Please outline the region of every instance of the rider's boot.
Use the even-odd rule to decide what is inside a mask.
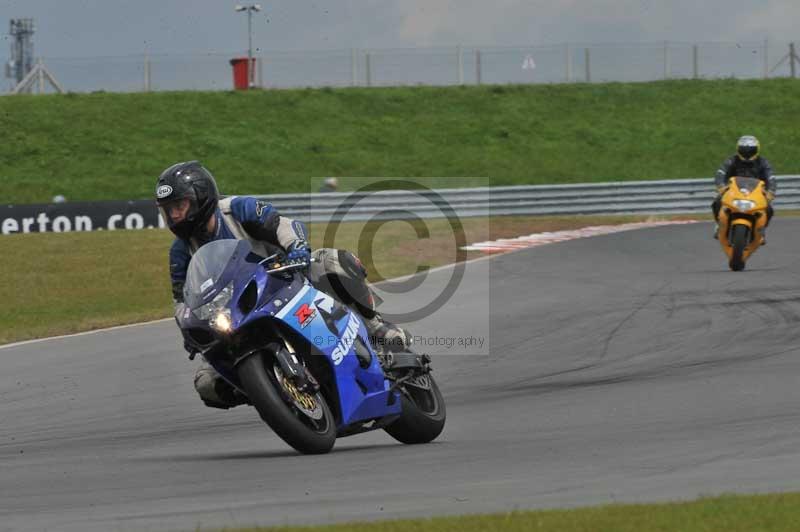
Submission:
[[[761,246],[766,245],[766,227],[763,227],[761,231]]]
[[[217,373],[215,369],[207,362],[203,361],[197,371],[194,380],[194,386],[204,404],[209,407],[223,409],[228,409],[243,404],[247,404],[247,398]]]
[[[413,342],[413,340],[409,332],[402,328],[383,319],[379,314],[376,313],[372,318],[364,318],[365,324],[372,343],[375,348],[383,347],[389,351],[399,352],[409,348]]]
[[[714,239],[718,239],[719,226],[719,222],[715,222],[713,236]]]

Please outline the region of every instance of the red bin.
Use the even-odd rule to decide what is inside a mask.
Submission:
[[[249,74],[247,66],[248,62],[248,57],[236,58],[229,60],[233,68],[233,76],[234,88],[237,90],[247,90],[249,87]],[[251,68],[255,71],[256,58],[251,58]]]

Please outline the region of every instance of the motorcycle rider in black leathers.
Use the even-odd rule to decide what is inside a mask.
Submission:
[[[159,177],[156,188],[156,202],[168,227],[176,236],[169,253],[173,298],[180,312],[183,300],[183,289],[191,256],[202,245],[218,239],[248,239],[254,252],[265,257],[277,251],[286,253],[286,260],[309,264],[307,275],[314,286],[350,306],[361,315],[374,344],[381,344],[389,349],[401,349],[411,344],[411,337],[406,331],[382,319],[375,310],[372,293],[366,281],[366,271],[358,258],[348,251],[324,248],[312,252],[307,241],[307,232],[304,224],[280,215],[270,203],[251,197],[227,197],[221,201],[213,175],[197,161],[176,163],[166,169]],[[204,360],[194,377],[196,391],[207,406],[226,409],[243,403],[245,399]],[[185,344],[185,348],[191,352],[191,347]]]
[[[728,186],[729,178],[734,177],[746,177],[757,178],[764,182],[768,201],[767,220],[767,226],[774,213],[772,202],[775,197],[777,186],[777,182],[770,165],[766,158],[760,156],[760,144],[757,138],[753,136],[747,135],[739,138],[737,142],[737,149],[736,153],[724,161],[715,174],[715,184],[718,194],[711,206],[716,223],[714,233],[714,239],[718,238],[719,220],[719,213],[721,206],[721,198]],[[762,244],[766,244],[765,237],[766,225],[762,233]]]

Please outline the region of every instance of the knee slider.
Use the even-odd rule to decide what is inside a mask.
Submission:
[[[194,378],[194,387],[202,399],[207,400],[218,400],[217,394],[215,388],[217,380],[220,378],[212,368],[201,367],[197,372]]]

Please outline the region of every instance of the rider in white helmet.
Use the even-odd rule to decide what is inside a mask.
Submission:
[[[756,137],[749,135],[738,138],[736,153],[724,161],[716,173],[714,182],[719,193],[712,204],[712,209],[716,222],[714,233],[714,239],[718,236],[719,222],[719,211],[721,207],[721,197],[731,177],[748,177],[760,179],[764,182],[767,193],[767,198],[769,202],[767,216],[767,226],[774,213],[772,204],[777,188],[777,183],[768,160],[760,155],[760,143]],[[765,243],[765,230],[763,231],[764,239],[761,244]]]

